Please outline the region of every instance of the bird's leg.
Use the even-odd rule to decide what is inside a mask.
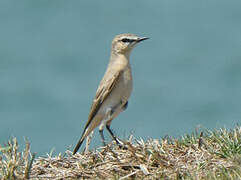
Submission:
[[[115,141],[119,147],[122,147],[123,143],[123,142],[120,141],[114,134],[110,128],[110,125],[106,125],[106,127],[108,131],[111,135],[113,139],[114,141],[115,139]]]
[[[103,146],[107,146],[106,145],[103,132],[104,126],[105,126],[107,122],[110,118],[113,112],[112,108],[107,108],[106,112],[106,116],[105,117],[102,121],[99,127],[99,131],[103,145]]]
[[[85,154],[87,154],[89,150],[89,146],[94,132],[93,130],[87,137],[86,141],[86,145],[84,151]]]
[[[112,138],[117,144],[120,148],[123,148],[124,147],[124,143],[118,138],[115,136],[110,127],[111,119],[112,121],[111,117],[113,114],[115,109],[119,107],[117,106],[121,106],[123,103],[121,100],[120,103],[115,106],[114,107],[111,111],[109,115],[109,121],[110,119],[109,124],[107,121],[106,128],[110,134]],[[122,111],[123,111],[127,108],[128,104],[128,101],[126,101],[122,107]]]
[[[100,126],[99,131],[101,138],[101,140],[103,144],[103,146],[107,146],[106,145],[103,132],[103,127],[102,129]]]

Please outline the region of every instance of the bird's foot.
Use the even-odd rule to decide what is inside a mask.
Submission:
[[[115,139],[117,145],[118,145],[120,149],[126,150],[129,148],[125,145],[124,141],[123,141],[118,138]]]

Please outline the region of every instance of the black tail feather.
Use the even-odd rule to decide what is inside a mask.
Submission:
[[[76,154],[77,150],[78,151],[84,140],[84,139],[81,138],[78,142],[74,149],[73,154],[73,155]]]

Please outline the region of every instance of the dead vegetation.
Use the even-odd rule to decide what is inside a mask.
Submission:
[[[159,140],[155,139],[151,139],[145,142],[141,139],[137,139],[132,136],[125,142],[125,148],[120,148],[114,144],[91,151],[86,154],[78,153],[73,156],[71,151],[66,151],[64,155],[59,154],[58,156],[54,157],[47,155],[47,157],[39,157],[33,160],[34,156],[30,154],[30,150],[29,143],[26,143],[26,149],[22,152],[18,152],[18,147],[16,139],[10,140],[8,144],[0,148],[1,153],[0,160],[0,177],[3,179],[91,179],[181,179],[241,179],[241,127],[238,126],[232,130],[223,129],[211,131],[206,131],[199,133],[194,133],[191,135],[186,135],[180,139],[166,138]]]

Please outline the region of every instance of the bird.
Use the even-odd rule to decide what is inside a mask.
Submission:
[[[106,146],[103,132],[105,126],[112,138],[118,145],[121,145],[121,141],[115,136],[110,127],[112,120],[117,117],[120,113],[126,109],[128,105],[128,100],[131,94],[133,87],[132,72],[130,62],[130,56],[131,52],[136,45],[141,42],[150,38],[146,37],[138,37],[137,35],[133,34],[126,33],[115,36],[113,40],[112,39],[112,44],[109,63],[107,67],[106,71],[97,89],[95,97],[91,106],[87,122],[84,128],[82,135],[74,149],[72,154],[76,154],[86,137],[91,134],[96,127],[99,126],[99,132],[103,145]]]

